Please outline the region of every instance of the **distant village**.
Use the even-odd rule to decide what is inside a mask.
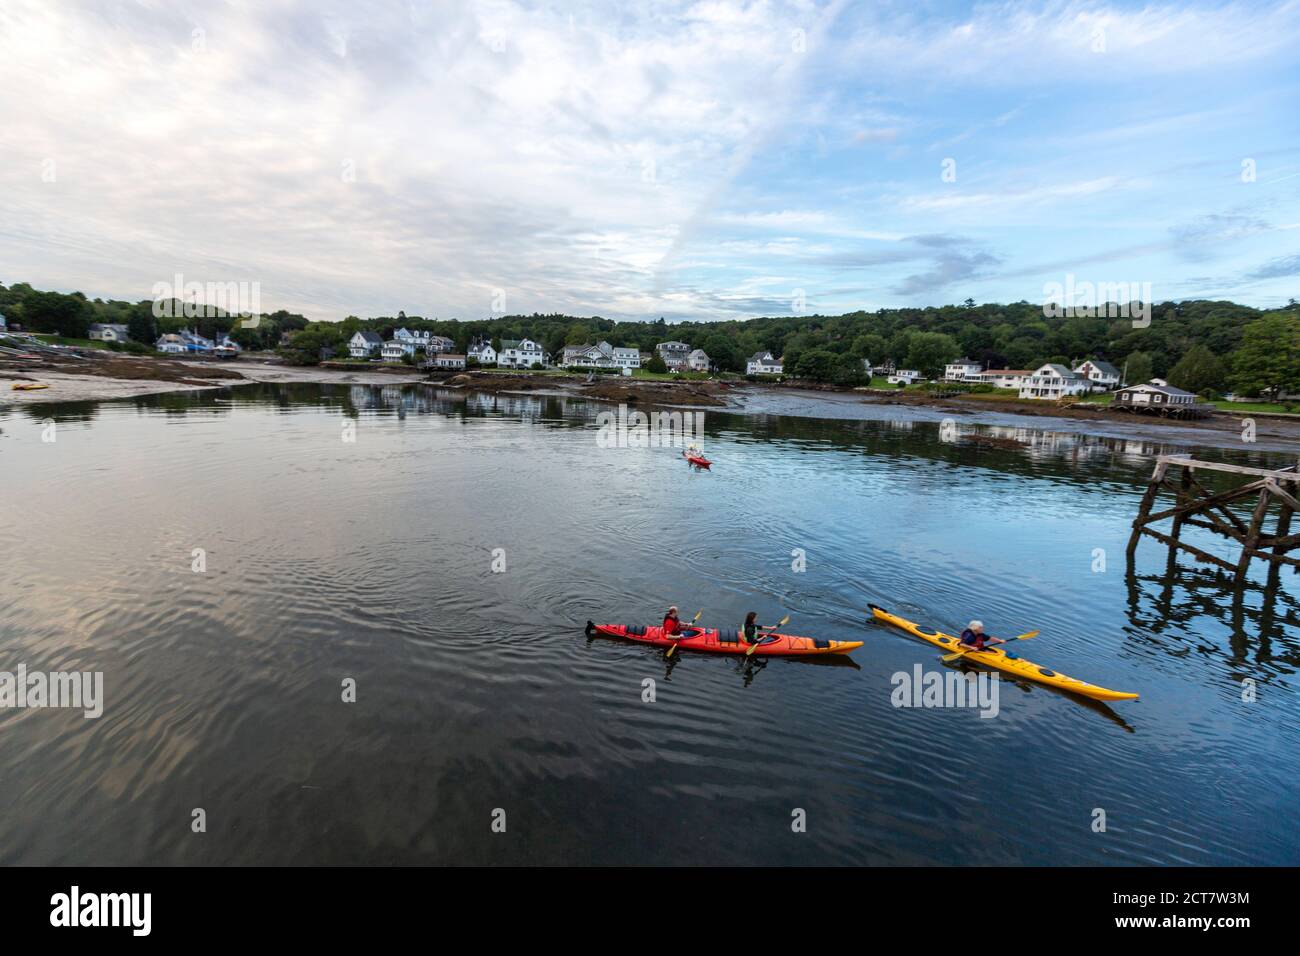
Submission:
[[[452,339],[422,330],[398,328],[387,341],[371,330],[356,331],[347,344],[350,359],[380,362],[407,362],[425,369],[455,371],[473,367],[543,370],[553,368],[610,372],[630,375],[659,358],[668,373],[717,371],[706,352],[679,340],[657,343],[654,352],[611,346],[607,341],[567,346],[549,355],[540,343],[527,338],[501,341],[499,351],[488,338],[475,338],[465,354],[456,353]],[[1114,392],[1114,407],[1192,413],[1198,408],[1196,394],[1169,385],[1162,379],[1124,386],[1120,369],[1101,359],[1087,359],[1073,368],[1050,362],[1035,369],[986,368],[974,360],[961,358],[945,365],[942,382],[1015,391],[1020,399],[1058,402],[1099,392]],[[216,340],[186,329],[161,335],[155,343],[156,352],[172,355],[206,355],[218,358],[236,358],[243,349],[226,333]],[[888,384],[900,387],[928,381],[919,370],[896,368],[893,363],[877,365],[863,358],[863,373],[884,378]],[[750,376],[781,376],[784,372],[784,359],[760,350],[746,359],[745,373]],[[93,323],[88,338],[107,343],[127,344],[130,340],[126,324]]]

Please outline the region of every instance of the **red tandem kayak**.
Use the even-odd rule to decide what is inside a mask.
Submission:
[[[709,468],[712,462],[704,457],[687,455],[685,458],[691,464],[703,468]]]
[[[661,626],[645,626],[614,624],[596,624],[589,621],[585,630],[589,636],[596,633],[664,647],[678,644],[679,648],[717,653],[745,654],[751,645],[744,642],[737,628],[725,629],[707,628],[691,625],[683,626],[681,637],[664,637]],[[786,657],[843,654],[862,646],[861,641],[822,640],[803,636],[785,635],[767,632],[752,656]]]

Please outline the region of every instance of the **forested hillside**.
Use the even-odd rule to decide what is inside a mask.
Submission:
[[[427,319],[413,313],[315,323],[306,316],[281,311],[262,316],[256,328],[243,328],[229,317],[156,318],[152,301],[91,300],[79,293],[39,292],[24,282],[0,288],[0,312],[29,329],[82,339],[93,321],[128,324],[132,338],[150,346],[160,333],[188,326],[208,336],[227,331],[245,348],[282,348],[281,333],[292,333],[288,347],[291,357],[313,362],[324,347],[342,353],[347,339],[358,329],[374,329],[386,338],[399,326],[430,331],[453,339],[462,352],[476,335],[499,340],[529,337],[552,353],[567,345],[607,340],[611,345],[652,350],[655,344],[673,338],[704,349],[723,370],[742,371],[746,357],[760,350],[784,357],[787,373],[825,381],[854,382],[862,379],[862,358],[938,374],[946,362],[963,355],[992,367],[1028,369],[1047,361],[1071,363],[1093,356],[1127,369],[1129,382],[1159,376],[1196,392],[1231,389],[1251,395],[1283,390],[1300,392],[1300,309],[1293,300],[1286,308],[1265,311],[1226,301],[1190,301],[1153,304],[1149,327],[1136,328],[1130,318],[1047,317],[1040,305],[1028,302],[948,305],[921,309],[886,309],[833,316],[795,315],[709,323],[622,322],[555,314],[512,315],[480,320]]]

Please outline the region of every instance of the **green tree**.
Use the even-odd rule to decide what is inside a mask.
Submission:
[[[158,333],[152,312],[152,302],[142,302],[132,307],[127,320],[129,337],[134,341],[152,345],[158,339]]]
[[[942,374],[945,365],[956,357],[960,349],[958,343],[949,335],[933,332],[921,332],[912,336],[909,343],[905,364],[909,368],[917,370],[928,377],[934,377]]]
[[[30,295],[23,301],[23,322],[28,331],[44,332],[72,338],[85,338],[88,334],[92,313],[89,305],[84,298],[74,295],[66,295],[55,292],[38,292]]]
[[[1173,368],[1169,371],[1168,380],[1171,385],[1196,393],[1211,389],[1218,389],[1222,387],[1226,372],[1224,365],[1216,355],[1206,346],[1198,343],[1192,346]]]
[[[1128,357],[1124,385],[1142,384],[1148,382],[1154,375],[1152,360],[1147,353],[1140,351],[1134,351]]]
[[[811,349],[800,353],[795,362],[789,367],[789,371],[795,376],[823,382],[831,381],[836,371],[839,358],[836,353],[823,349]]]
[[[1281,391],[1294,392],[1300,391],[1300,316],[1293,314],[1274,314],[1250,323],[1244,328],[1241,346],[1234,356],[1231,383],[1235,391],[1248,395],[1277,396]]]
[[[667,367],[665,361],[656,351],[644,367],[649,372],[659,374],[663,374],[667,372]]]

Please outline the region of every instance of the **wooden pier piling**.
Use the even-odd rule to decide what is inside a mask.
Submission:
[[[1203,461],[1179,456],[1160,456],[1142,499],[1126,552],[1131,560],[1143,535],[1150,536],[1176,550],[1182,550],[1235,574],[1240,581],[1245,577],[1252,557],[1270,561],[1272,571],[1286,565],[1300,569],[1300,558],[1290,553],[1300,549],[1300,534],[1290,533],[1293,516],[1300,508],[1300,464],[1274,470]],[[1242,549],[1235,563],[1184,542],[1180,539],[1185,525],[1209,530],[1238,543]],[[1197,472],[1243,476],[1253,479],[1226,491],[1214,492],[1197,480]],[[1248,522],[1229,507],[1258,496]],[[1174,495],[1175,505],[1152,512],[1161,491]],[[1275,503],[1279,510],[1272,534],[1265,532]],[[1166,519],[1173,519],[1168,534],[1151,526]],[[1177,485],[1171,480],[1170,469],[1181,469]]]

